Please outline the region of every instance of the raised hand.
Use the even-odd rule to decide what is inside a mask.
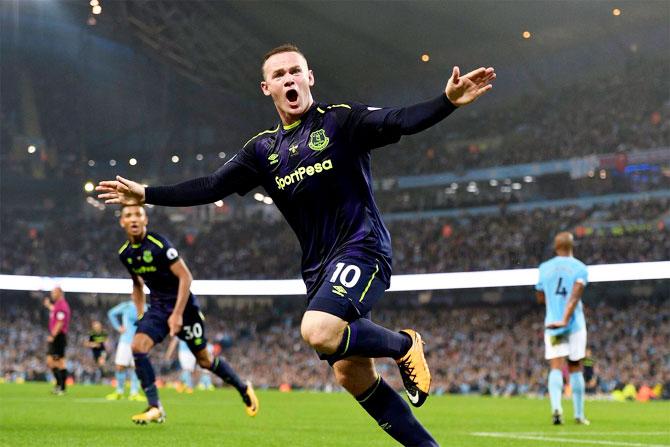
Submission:
[[[104,199],[106,204],[139,205],[143,205],[145,201],[145,186],[117,175],[116,180],[100,181],[95,191],[99,191],[98,198]]]
[[[449,100],[456,106],[461,106],[466,105],[474,101],[488,91],[493,87],[491,83],[496,77],[495,71],[492,67],[486,68],[482,67],[461,76],[459,68],[455,66],[445,89],[445,93]]]

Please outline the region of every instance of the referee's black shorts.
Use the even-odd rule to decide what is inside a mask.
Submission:
[[[66,339],[66,335],[61,332],[55,337],[53,341],[48,344],[47,354],[55,359],[63,358],[65,355],[65,349],[67,344]]]

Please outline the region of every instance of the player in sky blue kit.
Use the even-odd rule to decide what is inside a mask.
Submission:
[[[133,353],[132,355],[131,344],[136,331],[137,315],[138,315],[136,307],[132,300],[128,300],[118,304],[108,311],[107,315],[111,325],[119,334],[119,338],[116,350],[115,360],[116,370],[115,374],[116,380],[116,390],[106,396],[106,400],[119,400],[123,398],[126,378],[129,380],[130,384],[129,400],[140,401],[147,401],[144,397],[139,394],[139,383],[134,368]],[[146,305],[144,311],[146,311]]]
[[[169,334],[185,341],[201,367],[209,370],[234,387],[241,394],[248,416],[255,416],[258,410],[258,400],[249,381],[243,382],[223,359],[210,356],[205,335],[204,319],[194,297],[190,291],[192,276],[186,265],[170,242],[157,233],[147,231],[148,218],[143,206],[131,205],[122,207],[120,221],[129,239],[119,250],[119,259],[128,270],[133,280],[132,297],[139,319],[131,345],[136,372],[149,405],[145,411],[132,417],[132,421],[139,425],[154,422],[162,423],[165,419],[165,412],[159,400],[154,371],[148,356],[149,351]],[[146,298],[144,292],[145,282],[150,292],[150,307],[144,312]]]
[[[544,304],[546,308],[545,325],[545,358],[550,361],[550,370],[548,382],[553,422],[557,426],[563,423],[561,399],[563,386],[562,370],[567,359],[573,398],[574,416],[576,423],[586,425],[590,424],[584,413],[585,382],[582,370],[582,362],[586,353],[587,332],[581,299],[588,280],[587,268],[583,263],[573,257],[573,237],[571,233],[561,232],[554,238],[554,248],[557,256],[541,264],[539,268],[539,280],[536,286],[536,296],[539,303]]]
[[[176,391],[180,393],[184,392],[188,394],[193,394],[193,375],[195,371],[196,360],[186,343],[176,337],[170,341],[165,354],[165,359],[170,361],[176,349],[178,353],[178,361],[181,369],[180,382],[175,387]]]
[[[439,122],[460,106],[468,104],[491,89],[495,74],[493,68],[480,68],[462,76],[455,66],[444,91],[429,101],[402,108],[378,108],[355,103],[331,104],[315,102],[310,94],[315,78],[299,48],[285,44],[266,54],[262,67],[261,91],[273,100],[281,122],[250,139],[235,156],[211,175],[172,186],[147,187],[120,177],[113,181],[102,181],[97,188],[107,203],[150,203],[167,206],[188,206],[215,202],[233,193],[244,194],[261,185],[265,189],[296,234],[302,249],[302,276],[307,288],[308,305],[301,324],[301,333],[305,341],[333,366],[336,379],[347,390],[387,433],[403,445],[434,446],[438,444],[413,415],[408,405],[377,373],[372,358],[390,357],[396,360],[410,401],[415,406],[421,406],[428,396],[431,378],[423,351],[423,341],[417,332],[411,329],[395,332],[371,322],[370,311],[389,286],[391,274],[391,241],[373,197],[370,163],[372,149],[398,142],[401,136],[419,132]]]

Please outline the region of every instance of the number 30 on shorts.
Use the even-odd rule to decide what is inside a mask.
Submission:
[[[203,333],[203,331],[202,327],[200,323],[196,323],[191,326],[183,326],[183,331],[185,332],[185,336],[184,339],[186,340],[190,340],[194,338],[194,337],[198,338],[202,337]]]
[[[361,269],[357,266],[352,264],[348,265],[341,262],[336,264],[336,268],[333,274],[330,279],[330,283],[335,283],[339,276],[339,280],[342,285],[348,288],[354,287],[359,280],[361,275]]]

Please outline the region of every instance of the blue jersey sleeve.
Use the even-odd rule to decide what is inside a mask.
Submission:
[[[145,199],[146,203],[164,206],[191,206],[212,203],[236,192],[242,196],[260,184],[260,176],[254,160],[254,144],[250,144],[212,174],[170,186],[146,187],[145,192]]]
[[[368,147],[375,148],[380,147],[397,142],[402,135],[411,135],[427,129],[445,118],[457,108],[449,101],[445,94],[441,94],[437,98],[410,106],[398,108],[384,108],[372,107],[356,104],[351,104],[351,115],[348,125],[353,128],[355,138],[363,139]]]
[[[162,264],[168,267],[179,259],[179,254],[177,250],[169,240],[162,236],[156,233],[153,233],[147,236],[151,241],[151,238],[155,238],[158,241],[153,241],[160,249],[159,257],[158,261]]]
[[[574,280],[576,282],[582,282],[585,287],[588,283],[588,272],[587,267],[583,264],[580,263],[580,266],[576,273]]]
[[[111,325],[114,329],[118,331],[121,325],[119,323],[119,319],[122,318],[123,313],[126,302],[123,302],[118,304],[108,311],[107,315]]]

